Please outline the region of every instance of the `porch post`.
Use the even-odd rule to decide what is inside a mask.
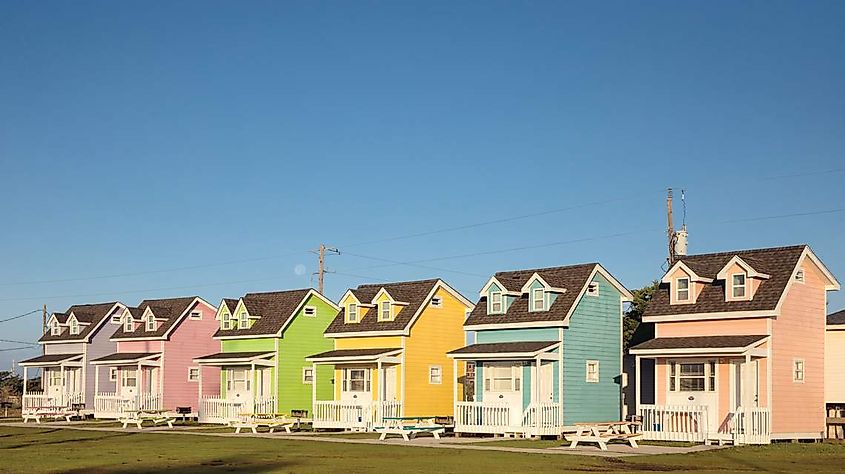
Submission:
[[[203,365],[199,365],[197,366],[198,370],[198,402],[197,400],[198,405],[197,409],[199,413],[199,405],[201,405],[202,401],[202,371]]]
[[[634,409],[633,413],[637,414],[639,412],[639,408],[641,404],[641,359],[638,354],[635,358],[635,378],[634,382],[635,386],[635,392]]]
[[[252,413],[255,414],[256,410],[255,404],[257,391],[255,385],[255,364],[253,361],[250,365],[250,376],[249,380],[252,397]]]
[[[28,367],[24,365],[23,370],[23,386],[22,399],[27,396],[27,392],[28,372]]]
[[[386,391],[385,393],[386,385],[386,378],[383,372],[382,363],[380,359],[377,362],[377,368],[378,386],[377,401],[379,402],[383,401],[386,397]]]
[[[742,379],[744,386],[741,392],[743,398],[741,406],[743,407],[747,407],[751,405],[750,400],[751,402],[750,395],[752,386],[750,377],[751,373],[751,357],[750,353],[745,355],[744,371]],[[747,400],[750,403],[746,403]]]
[[[62,395],[66,388],[65,383],[65,368],[63,364],[60,364],[60,373],[61,389],[59,401],[58,400],[57,405],[61,405],[62,399],[61,395]]]
[[[539,397],[539,393],[541,372],[541,359],[539,355],[535,359],[535,375],[532,379],[532,401],[536,403],[540,403]]]
[[[315,414],[313,412],[316,408],[316,404],[317,400],[316,396],[317,394],[317,365],[315,361],[312,363],[312,420]]]
[[[453,416],[457,416],[458,389],[459,382],[458,367],[458,360],[453,358]]]
[[[94,397],[98,397],[97,396],[99,392],[99,374],[100,370],[98,365],[94,365],[93,367],[95,376],[95,384]]]

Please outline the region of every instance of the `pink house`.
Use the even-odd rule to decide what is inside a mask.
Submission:
[[[117,351],[92,361],[95,367],[95,382],[94,417],[99,418],[115,418],[126,409],[174,410],[179,407],[190,407],[193,413],[197,408],[200,381],[198,368],[193,364],[193,359],[211,352],[220,352],[220,343],[212,338],[219,325],[215,319],[217,308],[197,296],[143,301],[136,307],[127,307],[120,317],[120,323],[110,340],[117,342]],[[219,376],[213,375],[202,379],[204,392],[219,390]],[[107,392],[100,391],[101,381],[108,381],[115,390]]]
[[[825,430],[824,368],[826,300],[828,291],[839,290],[840,284],[807,245],[685,256],[681,256],[663,277],[643,316],[643,323],[654,323],[654,338],[630,349],[636,359],[636,402],[646,438],[743,444],[769,443],[773,439],[819,439]]]

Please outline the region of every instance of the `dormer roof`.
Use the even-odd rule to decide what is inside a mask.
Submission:
[[[162,322],[155,331],[146,331],[145,324],[138,325],[133,332],[124,332],[123,326],[117,328],[112,336],[112,340],[126,340],[138,338],[145,339],[165,339],[189,310],[198,303],[215,308],[198,296],[147,300],[142,301],[138,306],[128,308],[134,320],[143,322],[145,314],[152,313],[157,321]]]
[[[771,276],[768,274],[760,272],[755,269],[748,263],[739,256],[737,254],[726,263],[716,276],[717,279],[727,281],[730,277],[728,273],[729,269],[736,265],[742,268],[749,278],[769,279]]]
[[[689,276],[691,281],[702,283],[713,283],[713,278],[700,275],[685,262],[681,260],[679,260],[668,270],[660,282],[667,284],[671,283],[671,277],[676,271],[680,269]]]
[[[710,282],[702,283],[701,290],[694,303],[670,305],[670,285],[665,276],[645,310],[644,320],[654,322],[670,316],[744,312],[762,315],[774,315],[800,264],[805,257],[815,263],[828,281],[826,289],[838,289],[840,285],[807,245],[757,249],[684,256],[666,274],[672,273],[677,266],[682,265]],[[734,262],[752,272],[754,277],[762,279],[751,300],[725,300],[725,282],[726,271]]]
[[[337,306],[314,289],[306,288],[302,289],[269,292],[251,293],[246,294],[239,300],[229,300],[235,302],[229,311],[234,312],[238,301],[242,301],[250,317],[254,321],[249,328],[241,329],[234,328],[228,330],[218,329],[214,335],[215,338],[239,337],[244,336],[266,336],[271,337],[279,334],[289,323],[311,295],[315,295],[337,310]]]
[[[124,308],[122,304],[118,302],[96,303],[95,304],[73,305],[64,312],[52,314],[50,320],[56,319],[61,325],[66,325],[68,316],[72,313],[80,324],[80,329],[79,334],[69,334],[69,331],[62,331],[62,334],[55,336],[51,335],[49,329],[39,340],[39,342],[49,342],[72,341],[87,340],[90,336],[115,310]]]

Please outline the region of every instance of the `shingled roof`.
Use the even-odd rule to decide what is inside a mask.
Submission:
[[[256,318],[252,326],[246,329],[232,329],[228,330],[218,329],[213,337],[274,335],[280,331],[294,315],[295,311],[303,302],[312,289],[305,288],[293,290],[257,293],[248,293],[242,298],[250,316]],[[230,306],[230,311],[234,311],[238,300],[229,299],[224,301],[228,305],[234,300],[235,305]]]
[[[76,335],[70,335],[68,328],[64,328],[61,335],[55,336],[51,335],[49,329],[39,340],[39,342],[62,341],[85,340],[89,337],[105,318],[109,317],[109,312],[118,302],[103,303],[76,305],[71,306],[64,313],[53,313],[62,324],[66,323],[69,316],[72,312],[79,322],[84,324],[80,325],[80,334]]]
[[[827,316],[827,325],[845,325],[845,309],[834,313]]]
[[[125,333],[122,325],[113,334],[112,339],[155,338],[163,337],[178,321],[180,315],[187,311],[192,303],[200,297],[195,296],[185,297],[149,300],[144,300],[136,307],[128,309],[135,319],[140,318],[149,306],[157,320],[162,320],[155,331],[146,331],[145,324],[141,324],[136,326],[134,331]]]
[[[766,335],[724,335],[720,336],[697,336],[656,338],[630,348],[632,352],[644,350],[703,349],[726,349],[743,348],[761,341],[767,337]]]
[[[547,311],[529,312],[528,294],[524,294],[517,298],[508,308],[505,314],[487,314],[487,296],[481,297],[464,325],[469,326],[488,324],[507,324],[527,322],[544,322],[563,321],[578,298],[589,277],[599,264],[595,263],[588,263],[567,266],[498,272],[493,276],[510,292],[521,292],[522,288],[535,273],[553,287],[566,289],[565,293],[559,294]]]
[[[378,321],[375,309],[371,309],[358,323],[345,323],[345,308],[341,310],[326,330],[324,334],[360,332],[379,332],[404,330],[409,324],[414,315],[426,302],[426,298],[440,280],[436,279],[425,280],[363,285],[350,290],[361,303],[370,303],[383,287],[396,301],[407,303],[392,321]]]
[[[644,312],[644,317],[700,313],[751,311],[771,311],[775,309],[791,278],[794,270],[807,246],[795,246],[735,251],[685,256],[678,258],[700,277],[713,279],[713,283],[703,283],[704,286],[695,303],[670,305],[670,286],[662,282]],[[770,278],[762,280],[752,299],[748,301],[725,301],[725,282],[716,278],[718,273],[734,256],[738,256],[757,271],[768,274]]]

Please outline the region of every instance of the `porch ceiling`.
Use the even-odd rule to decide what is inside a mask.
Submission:
[[[664,354],[668,355],[697,353],[716,354],[742,354],[763,342],[769,336],[765,335],[728,335],[726,336],[701,336],[679,337],[655,338],[633,347],[629,350],[632,354],[647,355],[659,355]]]
[[[269,352],[264,351],[260,352],[228,352],[218,353],[200,357],[193,359],[194,362],[200,365],[234,365],[247,364],[256,362],[267,361],[275,356],[275,352]]]
[[[156,352],[154,353],[114,353],[91,361],[92,364],[97,365],[110,365],[133,364],[161,357],[161,352]]]
[[[84,354],[51,354],[49,355],[44,355],[20,362],[18,365],[32,367],[41,367],[60,366],[63,362],[67,362],[82,358]]]
[[[317,363],[346,362],[376,362],[380,359],[401,354],[404,349],[398,348],[374,348],[372,349],[357,349],[335,350],[313,355],[306,358],[306,360]]]
[[[559,346],[560,341],[523,341],[519,342],[488,343],[478,344],[473,344],[447,353],[447,356],[458,359],[475,359],[494,358],[498,359],[507,358],[533,358],[544,352],[547,352]]]

